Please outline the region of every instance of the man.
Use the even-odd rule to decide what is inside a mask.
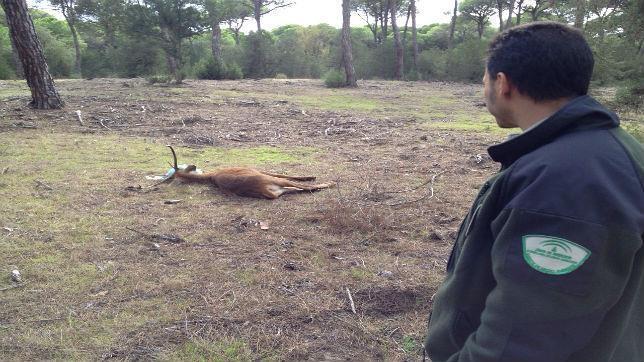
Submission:
[[[487,107],[501,128],[520,127],[523,133],[489,149],[490,156],[501,165],[501,171],[485,183],[460,229],[447,268],[447,277],[435,297],[424,350],[432,361],[528,361],[543,362],[566,361],[644,361],[644,151],[643,146],[620,128],[617,116],[587,95],[593,64],[592,52],[579,31],[566,25],[550,22],[539,22],[509,29],[497,36],[490,45],[484,82]]]

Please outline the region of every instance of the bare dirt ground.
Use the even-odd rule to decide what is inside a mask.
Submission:
[[[0,360],[66,359],[281,360],[418,360],[434,293],[441,280],[453,239],[478,186],[498,168],[486,155],[486,148],[507,136],[496,129],[481,103],[481,86],[438,83],[363,82],[357,90],[328,90],[317,80],[272,80],[228,82],[189,81],[181,87],[150,85],[142,80],[99,79],[59,81],[58,85],[68,106],[62,111],[34,111],[27,108],[28,92],[23,82],[0,83],[0,195],[3,209],[0,221]],[[144,175],[165,173],[170,156],[165,144],[176,146],[180,162],[195,163],[206,171],[227,165],[247,165],[266,170],[317,176],[319,181],[335,180],[339,187],[312,194],[287,195],[272,201],[235,197],[201,185],[163,185],[146,192],[135,189],[150,183]],[[13,268],[21,271],[22,282],[16,285],[8,279]],[[82,126],[74,113],[81,110]]]

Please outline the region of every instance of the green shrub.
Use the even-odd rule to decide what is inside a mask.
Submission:
[[[0,79],[14,79],[15,77],[15,73],[13,69],[14,68],[10,66],[9,61],[9,60],[1,58],[0,56]]]
[[[226,68],[224,63],[218,61],[213,58],[208,58],[203,60],[197,65],[196,76],[198,79],[219,80],[223,79],[225,74]]]
[[[640,86],[631,84],[629,85],[623,86],[617,89],[614,100],[615,104],[619,106],[631,107],[637,110],[644,104],[644,86]]]
[[[225,79],[234,80],[242,79],[244,77],[242,69],[237,63],[232,63],[226,65]]]
[[[275,79],[288,79],[288,76],[286,74],[282,73],[279,73],[275,75]]]
[[[422,79],[433,80],[442,80],[446,78],[447,51],[436,48],[430,48],[421,52],[418,61],[418,70]]]
[[[167,75],[154,75],[146,78],[149,84],[166,83],[166,84],[172,82],[173,78]]]
[[[234,80],[243,78],[243,74],[240,66],[235,63],[228,65],[209,57],[207,60],[201,62],[197,65],[196,76],[199,79],[219,80],[228,79]]]
[[[337,69],[332,69],[327,72],[323,77],[326,87],[331,88],[337,88],[344,87],[346,84],[345,74]]]
[[[412,71],[407,72],[405,76],[405,80],[408,81],[419,81],[420,79],[420,73],[416,71],[410,70]]]
[[[487,45],[484,41],[477,39],[470,39],[456,46],[448,55],[448,62],[446,66],[446,71],[447,77],[451,80],[476,82],[480,82],[483,76],[485,65],[484,61]]]
[[[244,73],[248,78],[256,79],[265,78],[272,78],[276,72],[275,59],[276,61],[274,38],[270,32],[264,31],[259,32],[252,32],[247,36],[243,46],[245,56]]]

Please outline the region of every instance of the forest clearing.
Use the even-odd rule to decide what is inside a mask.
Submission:
[[[4,204],[0,216],[0,299],[0,354],[4,360],[80,359],[266,360],[418,360],[433,295],[442,279],[452,241],[478,187],[499,168],[487,155],[485,148],[504,139],[508,133],[497,128],[482,102],[482,86],[452,83],[363,81],[358,89],[327,89],[320,80],[186,81],[182,86],[151,85],[141,79],[58,80],[57,86],[67,105],[64,110],[34,110],[27,107],[29,92],[24,81],[2,81],[0,91],[0,194]],[[267,171],[318,176],[318,181],[337,181],[337,188],[264,200],[227,195],[206,185],[174,183],[141,190],[152,183],[146,176],[164,174],[172,157],[165,145],[174,145],[181,163],[193,163],[205,171],[227,166],[248,166]],[[622,113],[628,129],[641,129],[643,113]],[[9,282],[13,269],[20,271],[21,284]]]
[[[548,353],[597,353],[579,346],[593,319],[581,314],[583,303],[609,327],[631,328],[619,347],[600,348],[603,352],[638,353],[639,317],[609,321],[600,305],[630,312],[633,305],[592,299],[554,305],[552,314],[534,307],[548,306],[521,289],[505,289],[497,271],[513,254],[520,263],[507,274],[531,287],[534,273],[549,286],[564,279],[567,294],[573,277],[552,278],[603,263],[603,255],[630,255],[641,246],[641,177],[634,162],[643,158],[638,142],[622,132],[612,114],[582,95],[589,94],[620,115],[623,129],[644,141],[644,10],[642,1],[559,0],[342,0],[326,1],[268,0],[1,0],[0,36],[0,361],[43,360],[295,361],[305,360],[416,361],[423,359],[423,343],[429,329],[426,352],[435,360],[453,359],[467,341],[486,345],[485,333],[516,356],[557,360]],[[504,168],[506,174],[552,187],[533,191],[522,183],[515,193],[530,194],[530,203],[510,205],[504,245],[492,229],[501,218],[493,212],[513,189],[486,150],[522,130],[533,130],[502,146],[495,156],[521,157],[538,145],[551,146],[568,131],[582,136],[584,149],[570,141],[537,154],[526,175]],[[592,296],[628,295],[612,278],[619,272],[641,284],[626,268],[633,259],[623,258],[609,265],[605,284],[578,279],[600,291]],[[485,309],[497,314],[501,328],[477,328]],[[450,282],[458,279],[465,294],[441,287],[450,258]],[[609,249],[595,240],[614,228],[620,240]],[[511,331],[532,332],[530,338],[514,333],[528,348],[509,348]],[[591,347],[618,339],[595,333]],[[490,309],[490,295],[525,297],[527,301],[499,298]],[[622,243],[630,226],[638,225],[630,244]],[[601,138],[588,138],[591,129],[609,130]],[[586,231],[581,240],[560,232]],[[544,315],[562,328],[545,328]],[[562,209],[535,206],[544,199]],[[492,247],[505,251],[493,263]],[[541,173],[555,163],[560,173]],[[188,173],[195,168],[214,173],[202,175]],[[517,218],[529,231],[519,233]],[[500,355],[482,348],[479,355]]]

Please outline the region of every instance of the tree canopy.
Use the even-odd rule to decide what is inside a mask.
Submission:
[[[44,12],[32,9],[31,14],[53,77],[133,77],[165,76],[178,82],[185,77],[225,78],[260,77],[319,78],[331,69],[338,69],[342,64],[341,43],[341,30],[324,24],[313,26],[285,25],[272,30],[240,32],[240,24],[256,19],[256,0],[51,0],[52,4],[66,7],[68,16],[61,21]],[[642,0],[464,0],[459,2],[452,47],[448,47],[450,34],[449,24],[430,24],[417,28],[418,52],[416,70],[412,69],[413,47],[407,26],[412,4],[407,0],[397,0],[395,12],[402,37],[402,79],[479,81],[482,75],[486,44],[501,28],[538,20],[554,20],[581,27],[596,54],[596,70],[593,80],[600,83],[641,82],[644,77],[644,21]],[[353,16],[351,34],[353,59],[357,78],[396,78],[399,70],[392,26],[392,0],[351,0]],[[17,78],[18,74],[3,14],[0,23],[0,78]],[[290,1],[260,1],[260,15],[288,5]],[[431,10],[431,2],[424,0],[427,9]],[[70,26],[69,17],[73,17],[74,30]],[[362,18],[368,25],[357,26]],[[78,75],[77,58],[82,73]],[[338,17],[342,16],[342,9],[338,8]]]

